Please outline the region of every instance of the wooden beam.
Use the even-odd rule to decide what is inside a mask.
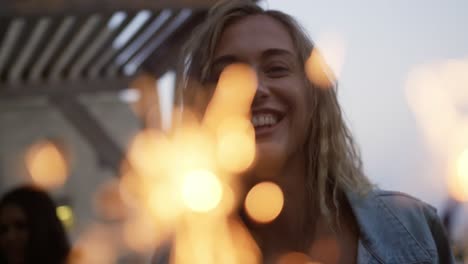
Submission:
[[[68,80],[52,82],[41,82],[13,83],[0,83],[0,101],[18,98],[41,96],[55,96],[66,95],[70,96],[89,93],[112,91],[118,91],[123,89],[127,89],[129,84],[134,77],[118,77],[120,78],[106,79],[78,80]]]
[[[49,98],[49,102],[56,107],[69,122],[82,136],[88,142],[90,147],[95,151],[99,164],[113,170],[117,176],[118,175],[122,166],[129,167],[128,161],[126,160],[124,151],[112,138],[100,123],[92,114],[77,98],[61,95],[56,95]]]
[[[199,25],[205,19],[207,11],[199,12],[193,15],[190,19],[168,38],[168,40],[150,55],[143,64],[143,69],[150,73],[157,78],[161,77],[168,69],[176,70],[181,59],[181,51],[183,44],[187,41],[195,26]],[[176,106],[180,105],[182,98],[182,92],[179,86],[180,76],[176,76],[176,85],[174,93],[174,102]]]
[[[0,16],[4,17],[21,16],[52,15],[74,14],[105,13],[110,13],[118,11],[133,11],[145,9],[154,10],[159,10],[168,8],[175,9],[185,8],[200,9],[207,9],[219,0],[98,0],[35,0],[0,0]]]

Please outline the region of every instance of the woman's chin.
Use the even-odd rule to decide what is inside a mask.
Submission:
[[[282,170],[280,169],[283,167],[285,160],[284,152],[280,144],[273,142],[263,142],[256,145],[256,159],[254,164],[252,168],[252,172],[256,178],[263,180],[273,179],[276,177],[278,177]]]

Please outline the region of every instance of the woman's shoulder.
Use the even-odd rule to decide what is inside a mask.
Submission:
[[[378,189],[374,189],[363,195],[349,194],[348,197],[354,213],[357,219],[363,236],[367,238],[369,248],[372,248],[374,255],[380,255],[383,260],[392,262],[405,263],[410,261],[432,260],[436,259],[442,261],[441,263],[452,263],[452,256],[445,231],[435,208],[427,203],[406,193]]]
[[[365,214],[374,214],[378,216],[376,220],[381,221],[385,218],[386,221],[395,225],[392,226],[398,226],[402,227],[413,236],[416,238],[423,238],[432,237],[436,226],[442,226],[441,222],[436,209],[431,205],[417,198],[406,193],[395,191],[391,191],[379,189],[373,189],[366,197],[367,203],[363,202],[365,209],[361,211]],[[368,211],[373,209],[373,212]],[[423,241],[426,239],[419,239]]]
[[[438,218],[436,208],[429,204],[417,198],[406,193],[395,191],[391,191],[378,189],[372,191],[376,199],[377,197],[377,202],[380,202],[395,214],[396,214],[402,217],[409,217],[413,218],[415,217],[419,218],[422,217],[430,220],[434,218]]]

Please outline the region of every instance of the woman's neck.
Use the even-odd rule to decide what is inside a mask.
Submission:
[[[289,251],[305,251],[307,246],[313,237],[314,222],[317,218],[310,215],[320,215],[314,213],[315,207],[313,203],[308,198],[308,194],[306,189],[307,183],[306,165],[304,155],[299,155],[286,163],[282,170],[269,180],[278,184],[282,190],[284,195],[284,203],[283,208],[279,216],[273,222],[266,224],[258,224],[250,223],[249,226],[254,236],[262,249],[264,256],[276,254]]]
[[[263,263],[273,263],[281,255],[291,251],[302,252],[316,259],[324,258],[324,263],[344,263],[356,257],[358,230],[351,208],[346,201],[342,201],[340,209],[340,219],[332,218],[332,227],[328,219],[320,213],[317,201],[313,201],[309,192],[314,190],[307,188],[307,175],[305,155],[299,155],[287,163],[282,170],[269,180],[273,181],[281,187],[284,195],[284,205],[281,213],[274,221],[268,224],[256,224],[247,220],[247,225],[260,246],[264,258]],[[325,248],[329,251],[334,254],[324,253]],[[332,210],[331,215],[336,215],[336,211]],[[340,197],[340,201],[346,197]]]

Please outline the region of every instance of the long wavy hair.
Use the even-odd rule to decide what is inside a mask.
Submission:
[[[307,141],[304,145],[304,152],[307,156],[307,162],[306,166],[307,180],[306,190],[310,201],[306,206],[318,206],[320,213],[333,223],[331,216],[338,217],[339,208],[345,200],[345,192],[357,192],[363,195],[373,187],[363,173],[360,154],[353,138],[345,122],[337,97],[337,89],[336,82],[330,82],[331,86],[327,89],[320,88],[309,81],[306,75],[304,66],[303,71],[304,81],[308,90],[313,91],[308,94],[313,123],[309,124],[307,134]],[[296,20],[291,16],[277,10],[266,10],[250,0],[228,0],[218,2],[209,12],[204,22],[194,32],[184,48],[182,59],[178,74],[182,77],[178,89],[183,99],[183,106],[193,107],[197,108],[200,96],[211,74],[211,67],[215,50],[224,29],[229,25],[248,16],[255,15],[264,15],[279,21],[288,31],[299,56],[298,59],[303,66],[314,49],[314,44]]]
[[[56,207],[53,201],[46,192],[36,187],[30,186],[21,186],[5,194],[0,201],[0,208],[10,205],[18,206],[24,213],[26,217],[26,225],[28,233],[28,240],[26,248],[25,257],[26,263],[38,263],[65,264],[70,250],[70,245],[64,228],[56,214]]]

